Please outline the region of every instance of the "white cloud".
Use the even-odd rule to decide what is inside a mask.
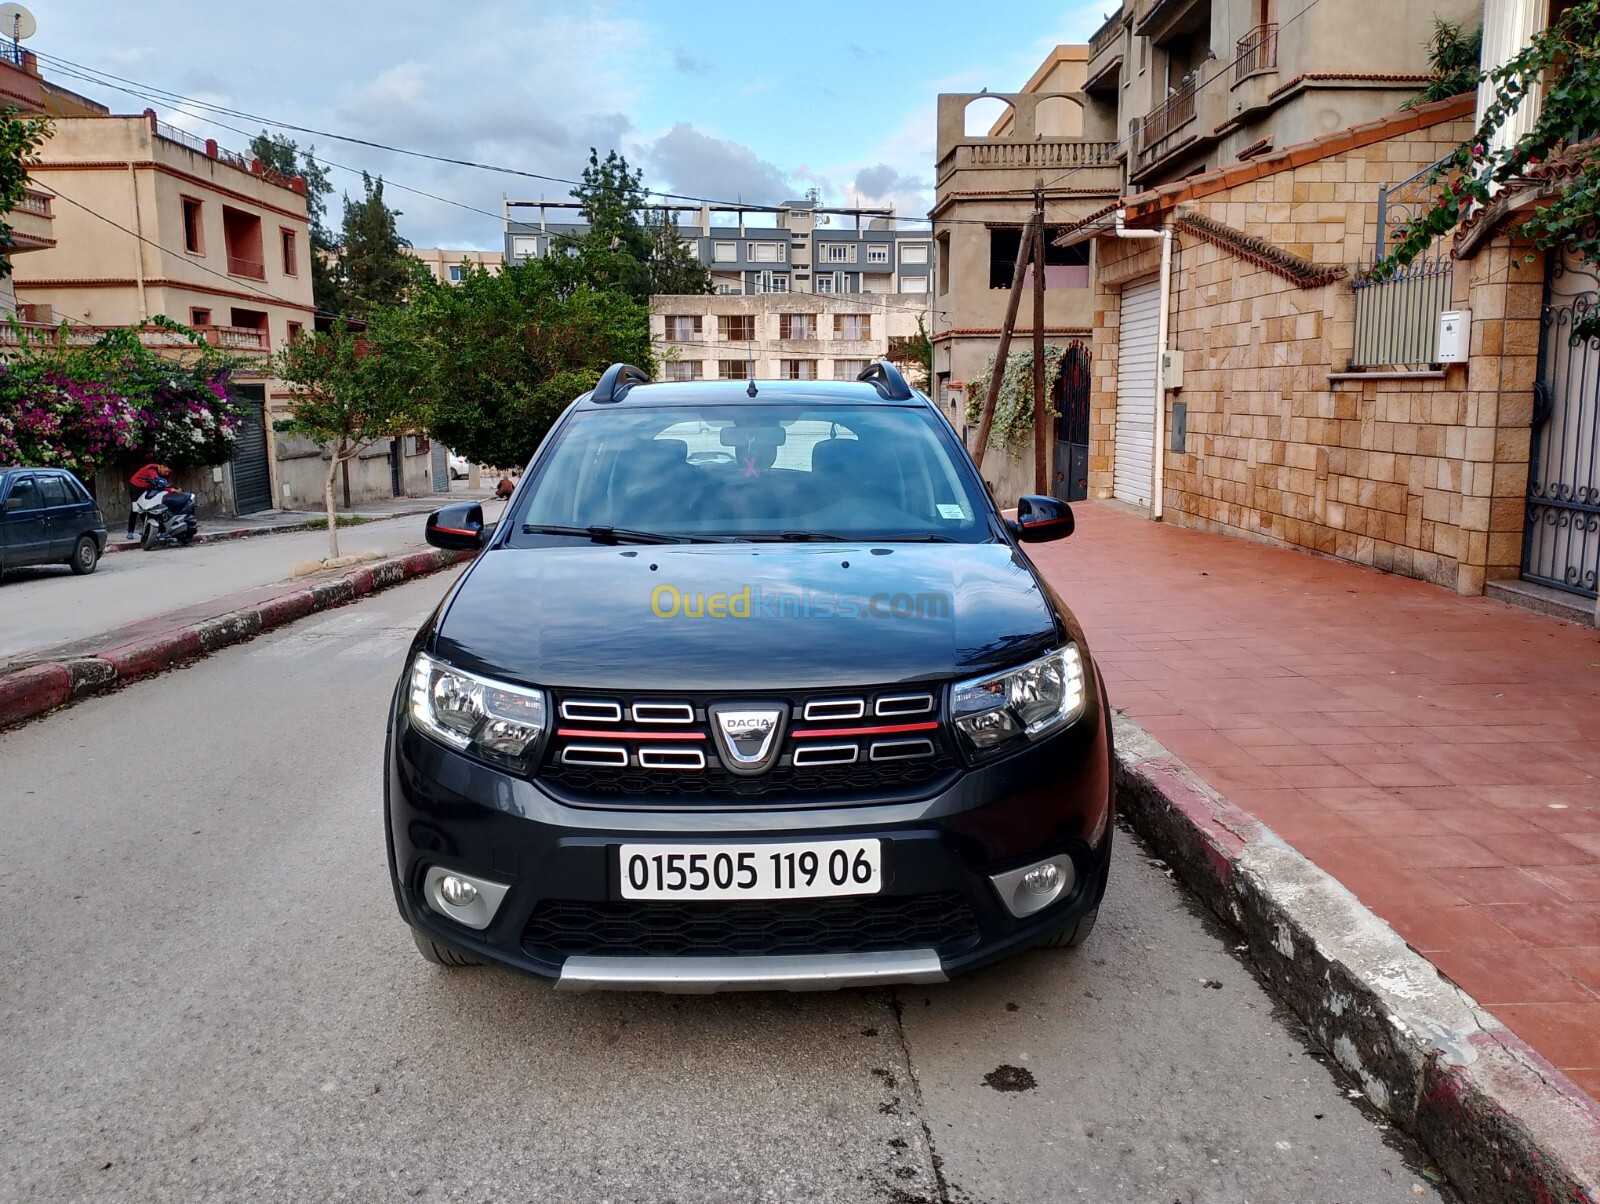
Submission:
[[[739,143],[711,136],[686,123],[678,123],[647,147],[645,163],[653,180],[663,182],[672,192],[715,200],[742,201],[755,204],[774,204],[790,197],[793,191],[787,171],[758,157],[751,149]]]

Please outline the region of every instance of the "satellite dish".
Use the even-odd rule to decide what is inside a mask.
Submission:
[[[6,3],[0,6],[0,35],[11,37],[14,42],[25,40],[33,36],[37,30],[37,23],[32,13],[23,5],[16,3]]]

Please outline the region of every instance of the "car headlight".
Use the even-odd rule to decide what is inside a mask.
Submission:
[[[969,752],[978,757],[997,752],[1016,741],[1035,739],[1062,728],[1079,718],[1085,706],[1085,675],[1081,655],[1075,643],[1069,644],[1018,668],[955,684],[952,694],[954,724]]]
[[[453,748],[474,753],[500,762],[518,762],[540,736],[546,725],[546,696],[541,690],[494,681],[443,664],[424,654],[418,654],[411,669],[410,715],[415,724],[430,735]]]

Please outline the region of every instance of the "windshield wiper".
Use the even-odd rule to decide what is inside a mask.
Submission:
[[[526,523],[521,530],[526,534],[542,534],[586,537],[597,543],[607,544],[630,543],[653,544],[667,544],[689,542],[688,537],[638,530],[633,530],[600,524],[583,527]]]
[[[899,542],[955,542],[951,537],[937,533],[920,532],[878,534],[838,534],[804,530],[795,530],[772,534],[753,534],[747,537],[753,540],[799,542],[813,541],[857,543],[861,544]]]

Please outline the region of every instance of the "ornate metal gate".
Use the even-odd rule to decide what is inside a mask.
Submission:
[[[1522,570],[1524,579],[1594,598],[1600,588],[1600,337],[1578,339],[1573,332],[1580,321],[1600,314],[1600,280],[1592,269],[1571,255],[1552,257],[1547,276],[1532,432]]]
[[[1052,495],[1064,501],[1087,499],[1087,474],[1090,404],[1090,351],[1084,340],[1073,340],[1067,347],[1055,389],[1054,401],[1056,413],[1055,450]]]

